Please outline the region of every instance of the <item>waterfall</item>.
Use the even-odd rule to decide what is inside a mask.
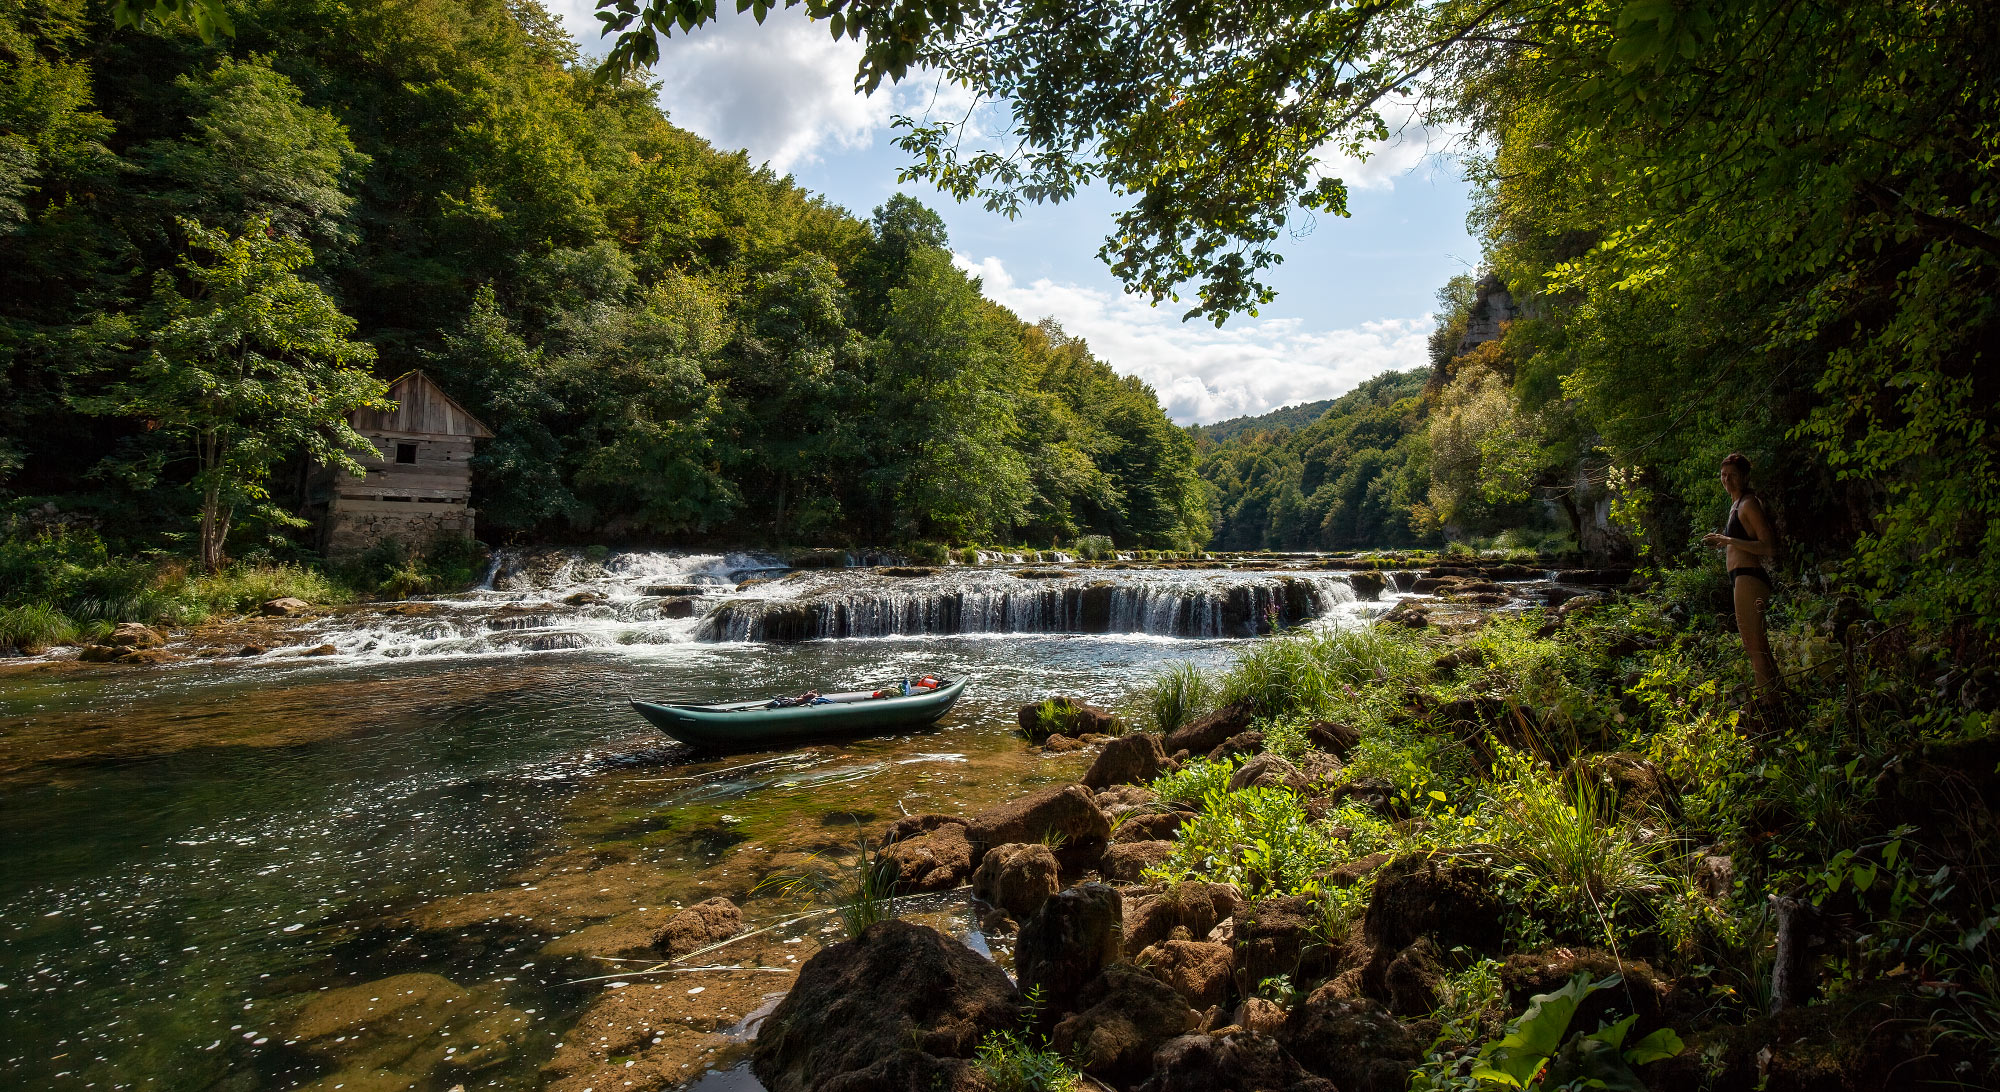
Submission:
[[[1069,579],[1061,581],[872,585],[831,588],[793,599],[737,599],[722,602],[706,615],[695,633],[698,640],[716,642],[785,642],[814,639],[934,635],[1020,633],[1144,634],[1153,636],[1214,639],[1253,636],[1317,619],[1337,604],[1355,602],[1353,590],[1340,577],[1277,575],[1248,580]]]

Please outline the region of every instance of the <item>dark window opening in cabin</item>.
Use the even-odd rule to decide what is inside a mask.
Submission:
[[[399,464],[414,464],[417,460],[417,445],[413,443],[403,443],[399,442],[396,446],[396,456],[395,461]]]

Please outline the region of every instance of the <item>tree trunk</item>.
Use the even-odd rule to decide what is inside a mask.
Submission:
[[[1770,1013],[1774,1015],[1803,1004],[1811,998],[1815,989],[1814,961],[1810,950],[1816,929],[1816,910],[1808,900],[1771,894],[1769,901],[1775,913],[1776,923],[1775,949],[1771,983]]]
[[[199,541],[199,563],[205,572],[216,573],[222,567],[223,547],[227,532],[228,515],[222,511],[220,469],[220,442],[214,431],[202,433],[199,440],[201,471],[204,479]]]

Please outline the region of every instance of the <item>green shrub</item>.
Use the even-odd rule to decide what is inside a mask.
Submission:
[[[1078,539],[1074,545],[1074,553],[1080,560],[1095,561],[1116,560],[1116,551],[1112,539],[1104,535],[1088,535]]]
[[[1146,683],[1141,692],[1145,709],[1154,727],[1161,733],[1168,733],[1214,707],[1214,689],[1207,676],[1191,661],[1180,661],[1153,675]]]
[[[964,547],[957,551],[955,555],[957,561],[964,565],[976,565],[980,563],[980,555],[979,550],[973,547]]]
[[[39,654],[51,647],[75,643],[79,632],[76,623],[61,612],[44,604],[29,603],[0,610],[0,650],[9,649],[25,654]]]
[[[334,603],[348,601],[352,594],[318,570],[291,563],[282,563],[263,567],[234,566],[219,573],[186,577],[181,589],[184,597],[212,612],[237,613],[248,611],[272,599],[291,597],[312,603]]]
[[[1253,787],[1239,790],[1212,789],[1205,795],[1203,812],[1185,819],[1178,831],[1169,867],[1237,886],[1253,898],[1317,894],[1321,874],[1347,859],[1346,845],[1328,825],[1312,822],[1297,796],[1285,788]]]
[[[1337,704],[1349,688],[1375,684],[1406,684],[1426,679],[1434,654],[1418,636],[1407,630],[1367,627],[1358,629],[1297,631],[1253,644],[1226,670],[1218,684],[1219,704],[1246,701],[1255,715],[1265,717],[1324,713]]]
[[[903,551],[913,562],[934,565],[942,565],[946,563],[949,555],[948,547],[943,543],[932,541],[919,541],[910,543],[903,547]]]
[[[1659,842],[1646,843],[1617,813],[1615,799],[1590,776],[1554,777],[1517,755],[1503,754],[1494,767],[1498,778],[1481,816],[1491,834],[1491,845],[1480,849],[1481,856],[1490,856],[1494,865],[1519,881],[1533,902],[1560,912],[1557,924],[1569,923],[1587,937],[1595,935],[1615,940],[1615,922],[1621,910],[1663,890],[1667,881],[1657,867]]]
[[[1233,757],[1213,762],[1204,757],[1194,757],[1184,764],[1181,769],[1161,776],[1152,783],[1151,789],[1162,803],[1202,803],[1211,792],[1226,790],[1227,782],[1237,765]]]

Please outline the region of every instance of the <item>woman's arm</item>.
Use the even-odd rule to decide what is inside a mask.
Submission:
[[[1757,497],[1752,496],[1745,499],[1739,507],[1739,517],[1746,528],[1755,536],[1755,540],[1741,539],[1729,539],[1729,544],[1755,555],[1767,558],[1774,557],[1777,552],[1776,535]]]

